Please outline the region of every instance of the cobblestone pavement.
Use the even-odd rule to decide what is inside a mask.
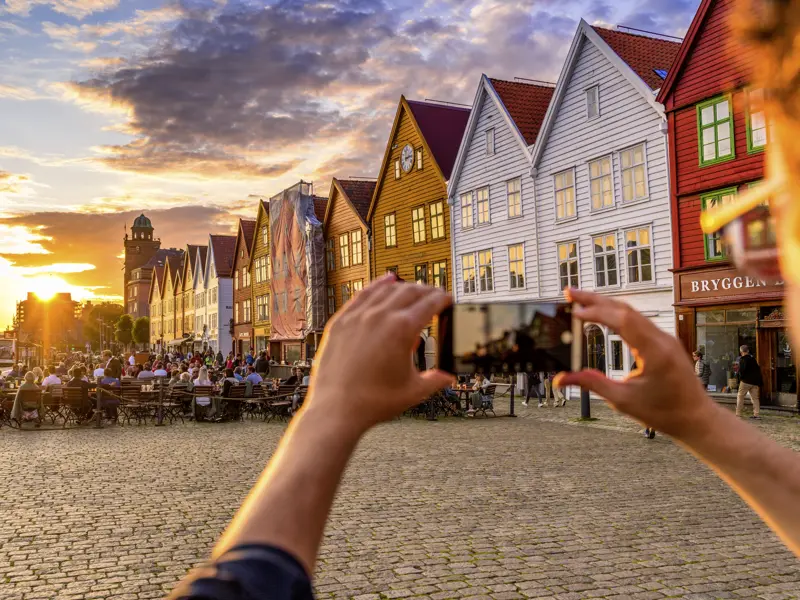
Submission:
[[[800,569],[796,560],[734,494],[711,473],[666,438],[646,441],[635,426],[596,403],[592,408],[600,420],[588,425],[575,423],[577,402],[562,409],[519,408],[521,419],[398,420],[369,433],[353,459],[332,514],[315,584],[320,598],[482,598],[633,599],[800,598]],[[0,431],[0,470],[4,487],[0,500],[0,598],[121,599],[161,598],[188,569],[203,559],[273,451],[284,425],[257,423],[30,432]],[[783,443],[799,447],[798,420],[768,416],[760,426]]]

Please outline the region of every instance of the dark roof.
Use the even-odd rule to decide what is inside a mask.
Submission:
[[[133,221],[133,228],[140,228],[151,229],[153,228],[150,220],[143,213]]]
[[[188,255],[188,265],[193,268],[195,263],[198,251],[200,247],[199,245],[192,245],[187,245]]]
[[[202,273],[203,277],[205,277],[206,271],[206,265],[208,253],[208,246],[199,246],[198,250],[200,258]]]
[[[183,255],[183,250],[171,249],[159,249],[147,263],[139,268],[146,269],[151,269],[158,265],[163,266],[171,256]]]
[[[679,42],[655,38],[643,35],[593,26],[594,31],[598,33],[620,58],[626,62],[648,85],[653,90],[661,88],[665,81],[654,71],[659,70],[669,71],[681,47]]]
[[[313,197],[314,203],[315,214],[317,218],[320,222],[324,221],[328,198],[323,197],[314,195]]]
[[[507,110],[517,126],[528,145],[532,146],[535,142],[541,127],[555,89],[555,87],[527,83],[513,82],[495,79],[490,79],[491,84],[496,90]]]
[[[240,228],[243,234],[244,238],[244,242],[246,246],[248,254],[249,255],[255,233],[256,225],[256,221],[247,219],[240,219]]]
[[[185,256],[185,252],[181,249],[178,254],[171,255],[167,259],[167,263],[169,270],[170,277],[173,282],[173,285],[182,269]]]
[[[336,179],[347,196],[360,217],[366,222],[372,197],[378,181],[358,180],[353,179],[343,180]]]
[[[159,287],[159,294],[161,295],[163,292],[161,283],[163,279],[164,271],[165,267],[162,265],[158,265],[154,267],[153,273],[153,277],[151,279],[151,289],[152,291],[152,286],[158,283]]]
[[[218,277],[231,277],[234,263],[234,256],[237,236],[227,235],[210,235],[210,244],[213,248],[213,255],[216,272]]]
[[[432,152],[445,180],[449,180],[452,170],[470,114],[470,108],[465,108],[419,101],[407,101],[409,106],[427,144]]]

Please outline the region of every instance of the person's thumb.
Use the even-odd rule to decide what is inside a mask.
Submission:
[[[588,390],[600,396],[613,404],[624,401],[625,387],[623,383],[609,379],[607,376],[598,370],[589,369],[578,372],[567,372],[558,374],[554,380],[554,384],[558,387],[577,386]]]
[[[417,396],[423,399],[427,398],[435,393],[440,391],[454,382],[454,375],[438,370],[430,370],[421,373],[417,379]]]

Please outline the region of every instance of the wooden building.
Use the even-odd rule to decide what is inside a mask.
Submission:
[[[195,317],[195,305],[194,272],[201,246],[188,244],[185,250],[186,256],[181,279],[183,298],[183,313],[182,336],[184,340],[181,350],[185,352],[194,349]]]
[[[766,404],[797,406],[797,371],[782,305],[785,291],[782,284],[775,285],[740,275],[730,260],[721,234],[704,235],[700,228],[700,216],[703,209],[734,202],[737,195],[764,178],[764,149],[770,140],[763,105],[763,91],[750,85],[755,56],[739,45],[732,52],[730,19],[734,9],[735,0],[703,0],[658,97],[658,101],[664,104],[668,118],[675,299],[678,336],[688,352],[698,348],[703,350],[712,370],[709,391],[718,394],[735,394],[734,367],[740,345],[748,345],[761,366],[765,383],[761,398]]]
[[[280,343],[274,349],[269,342],[271,333],[270,312],[270,287],[271,273],[269,200],[260,200],[249,255],[249,264],[252,316],[252,347],[257,354],[266,349],[270,356],[280,357]]]
[[[160,350],[163,345],[164,319],[163,316],[163,290],[164,274],[167,269],[166,261],[162,264],[157,264],[153,266],[150,289],[148,300],[150,313],[150,346],[152,350]]]
[[[387,145],[368,215],[368,221],[372,234],[370,257],[371,279],[393,271],[403,280],[442,287],[451,291],[450,275],[453,264],[451,248],[450,217],[447,207],[447,186],[470,113],[470,108],[430,102],[410,101],[403,96],[400,100]],[[430,365],[436,335],[435,324],[422,333],[428,347],[428,361]]]
[[[256,228],[256,220],[240,219],[234,252],[235,258],[233,274],[234,327],[233,332],[233,351],[235,355],[245,356],[252,347],[253,338],[252,297],[252,291],[250,269],[250,253]]]
[[[327,281],[326,296],[326,312],[328,319],[348,300],[365,286],[369,280],[369,230],[367,217],[376,182],[352,179],[342,180],[333,178],[324,220],[325,256]]]

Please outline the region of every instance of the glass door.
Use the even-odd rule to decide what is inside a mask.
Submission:
[[[788,333],[785,329],[776,329],[775,334],[776,345],[774,355],[775,395],[780,406],[797,406],[797,373],[791,340]]]
[[[627,346],[619,335],[609,335],[608,370],[608,374],[609,378],[617,380],[624,379],[630,370],[630,353]]]

